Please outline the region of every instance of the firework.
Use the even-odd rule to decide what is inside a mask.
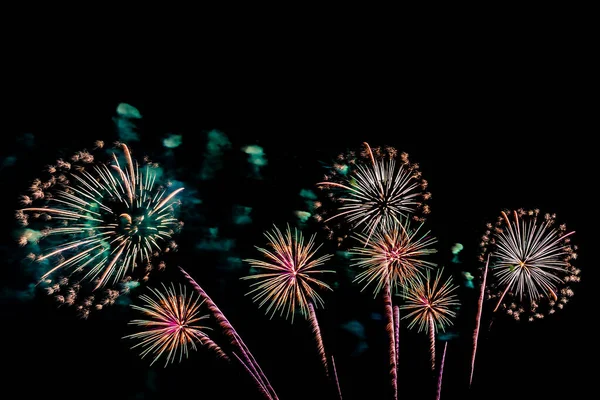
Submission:
[[[221,357],[229,359],[224,353],[206,334],[204,330],[211,329],[200,325],[200,321],[210,317],[206,315],[200,315],[200,308],[204,301],[193,294],[188,296],[185,287],[179,286],[179,293],[173,284],[169,289],[163,284],[164,292],[150,288],[153,296],[143,295],[139,298],[146,304],[142,306],[132,305],[133,308],[143,313],[147,319],[132,320],[130,324],[143,328],[141,332],[123,337],[140,341],[131,348],[143,347],[142,358],[149,354],[155,354],[151,365],[155,363],[162,355],[166,355],[165,367],[179,358],[180,363],[184,356],[188,358],[188,349],[197,350],[196,342],[204,345],[215,352]]]
[[[329,226],[330,230],[337,226],[329,224],[343,219],[353,229],[358,229],[370,236],[377,226],[384,223],[398,222],[400,218],[409,216],[422,222],[423,216],[429,213],[429,206],[424,203],[430,197],[430,193],[426,192],[427,183],[421,176],[418,165],[410,162],[406,153],[401,153],[399,159],[397,150],[391,147],[379,148],[372,148],[364,142],[364,150],[358,155],[352,153],[340,155],[331,173],[325,176],[325,180],[316,184],[320,188],[326,190],[329,198],[335,203],[333,215],[327,214],[327,205],[318,207],[326,212],[317,213],[317,217]]]
[[[66,300],[65,292],[72,297],[82,297],[81,285],[90,284],[93,292],[104,287],[113,291],[101,302],[92,300],[97,293],[93,293],[87,300],[84,310],[90,310],[89,304],[95,303],[97,308],[109,303],[119,294],[130,288],[135,277],[146,279],[150,270],[156,267],[164,269],[164,262],[157,262],[157,257],[163,252],[175,248],[173,236],[181,225],[175,216],[175,208],[178,203],[177,195],[184,189],[170,190],[169,186],[160,184],[160,172],[155,164],[140,165],[132,158],[129,148],[124,144],[117,144],[122,153],[122,159],[114,152],[108,162],[99,161],[88,151],[79,151],[68,161],[58,160],[56,164],[48,167],[49,177],[43,180],[37,178],[31,186],[29,195],[22,196],[22,203],[28,206],[17,211],[17,218],[23,226],[28,226],[20,240],[21,245],[31,245],[42,250],[31,256],[45,267],[40,281],[48,284],[48,292]]]
[[[248,276],[241,279],[255,279],[259,281],[252,284],[254,288],[248,294],[256,293],[253,297],[255,302],[259,302],[259,308],[268,303],[266,313],[271,312],[271,318],[278,311],[287,318],[291,316],[293,322],[295,310],[299,309],[302,315],[310,321],[315,338],[318,350],[326,375],[330,376],[327,359],[319,326],[315,311],[315,306],[324,306],[322,298],[313,287],[329,290],[333,290],[327,284],[313,277],[315,275],[335,272],[320,267],[333,256],[327,255],[316,258],[315,256],[321,246],[315,247],[315,234],[305,243],[302,232],[295,228],[293,236],[289,225],[285,235],[275,226],[273,231],[265,234],[271,249],[256,247],[265,257],[267,261],[251,259],[245,260],[254,268],[265,270],[266,272]]]
[[[235,357],[254,380],[264,396],[270,400],[277,400],[278,397],[255,359],[232,325],[223,313],[203,289],[183,268],[179,267],[180,270],[196,291],[206,303],[208,308],[231,343],[240,353],[241,357],[234,353]]]
[[[384,286],[384,305],[387,319],[386,324],[386,332],[388,333],[389,353],[389,370],[393,393],[393,397],[395,400],[398,398],[397,381],[397,358],[395,336],[392,299],[390,280],[386,279]]]
[[[333,369],[334,383],[335,381],[338,396],[340,400],[343,400],[342,395],[336,368],[335,363],[334,357],[332,354],[331,359]]]
[[[438,377],[437,387],[436,394],[436,400],[440,400],[441,396],[442,386],[442,382],[446,353],[448,342],[445,342],[444,347],[444,349],[442,355]]]
[[[295,312],[298,308],[303,316],[310,318],[310,304],[323,306],[323,299],[312,286],[322,289],[333,290],[327,284],[313,277],[315,275],[335,272],[330,270],[324,270],[319,268],[333,256],[325,255],[318,258],[313,258],[322,245],[319,245],[315,250],[314,234],[306,244],[302,233],[296,228],[293,235],[288,225],[285,236],[276,226],[272,232],[266,232],[265,234],[271,249],[256,248],[266,257],[267,261],[251,259],[244,260],[254,268],[268,271],[241,278],[249,280],[259,280],[251,285],[253,289],[247,294],[254,294],[253,299],[261,307],[268,303],[266,313],[271,312],[271,318],[278,311],[287,318],[291,316],[293,322]]]
[[[524,319],[531,321],[542,318],[548,314],[552,314],[558,309],[563,308],[573,294],[570,284],[580,281],[580,271],[570,263],[576,258],[577,247],[571,243],[571,237],[575,232],[567,232],[566,225],[556,223],[556,216],[548,214],[541,215],[539,210],[528,210],[520,209],[512,212],[502,212],[495,224],[488,224],[481,243],[482,250],[480,260],[485,259],[486,255],[490,256],[490,269],[492,276],[486,288],[486,297],[494,302],[494,311],[501,309],[516,320]]]
[[[353,266],[363,269],[355,278],[355,282],[364,284],[363,291],[370,283],[375,283],[374,292],[376,296],[387,282],[396,290],[413,285],[413,281],[425,270],[434,267],[435,263],[422,259],[438,251],[429,247],[438,241],[429,235],[430,232],[421,233],[423,224],[421,223],[414,229],[408,219],[404,219],[400,222],[395,221],[380,225],[373,233],[371,237],[360,233],[355,235],[362,246],[351,249],[350,253],[354,261]]]
[[[443,284],[440,284],[443,268],[437,271],[434,280],[431,279],[431,275],[429,270],[427,270],[425,279],[418,277],[415,285],[402,295],[407,303],[399,308],[407,310],[409,313],[402,318],[412,319],[407,328],[412,328],[418,325],[418,332],[427,331],[429,335],[430,343],[431,361],[432,369],[435,369],[435,334],[440,330],[444,331],[447,326],[452,325],[452,320],[457,314],[451,309],[461,305],[453,292],[458,288],[453,284],[451,275]]]
[[[470,371],[469,386],[471,386],[473,377],[475,361],[477,349],[479,331],[481,322],[481,318],[483,306],[484,296],[486,288],[486,283],[488,271],[489,261],[490,256],[488,252],[485,268],[483,274],[483,280],[481,286],[480,292],[480,296],[478,302],[478,307],[476,321],[476,326],[474,330],[473,340],[473,347]]]

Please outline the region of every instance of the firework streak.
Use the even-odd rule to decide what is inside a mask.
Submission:
[[[471,386],[473,377],[475,361],[478,341],[479,330],[480,328],[482,311],[484,298],[488,268],[490,255],[488,254],[484,272],[480,295],[478,303],[478,308],[476,320],[476,326],[474,331],[473,340],[473,349],[471,363],[470,373],[469,386]]]
[[[329,371],[328,367],[327,358],[324,348],[323,341],[320,330],[314,307],[312,303],[308,303],[309,311],[309,321],[310,321],[317,345],[317,348],[327,377],[329,377]]]
[[[444,348],[441,361],[438,378],[436,396],[436,400],[440,400],[441,396],[442,385],[442,381],[444,366],[447,347],[448,342],[445,342]]]
[[[397,390],[397,377],[396,354],[396,349],[394,329],[394,319],[393,315],[391,291],[389,281],[386,282],[384,289],[384,302],[386,313],[387,323],[386,328],[389,338],[389,351],[390,373],[391,382],[393,393],[393,398],[396,400],[398,395]]]
[[[334,373],[334,379],[340,400],[342,400],[342,395],[338,377],[336,368],[335,363],[334,357],[332,354],[331,358],[333,371]]]
[[[263,394],[267,399],[274,400],[278,399],[277,395],[256,361],[229,321],[208,295],[201,287],[184,269],[180,267],[181,271],[198,293],[205,301],[209,309],[218,322],[219,326],[221,327],[233,346],[237,348],[241,355],[241,357],[234,353],[234,355],[240,362],[252,377]]]
[[[399,307],[398,305],[394,305],[393,310],[394,314],[393,315],[394,321],[395,343],[396,363],[398,369],[399,357],[399,331],[400,327],[399,324],[400,316]]]

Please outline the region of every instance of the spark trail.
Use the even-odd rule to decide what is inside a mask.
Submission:
[[[179,267],[182,273],[199,294],[205,301],[209,309],[228,338],[232,346],[236,347],[241,355],[234,353],[235,356],[254,380],[257,385],[266,398],[272,400],[278,400],[277,395],[258,364],[250,352],[247,347],[229,321],[218,307],[205,291],[183,268]]]
[[[474,369],[478,340],[480,326],[483,306],[484,297],[486,288],[486,282],[490,255],[488,254],[484,271],[483,275],[483,279],[481,287],[481,290],[478,302],[478,308],[477,313],[476,324],[473,337],[473,347],[471,363],[470,371],[469,388],[472,384]]]

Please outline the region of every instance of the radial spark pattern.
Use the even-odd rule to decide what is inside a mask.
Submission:
[[[453,285],[451,275],[442,285],[440,282],[442,277],[443,267],[436,271],[435,278],[432,279],[430,269],[425,272],[425,278],[419,276],[416,280],[416,284],[403,295],[406,303],[399,308],[409,311],[402,319],[410,319],[409,328],[418,327],[418,332],[434,330],[434,334],[440,330],[444,331],[447,326],[452,325],[452,320],[457,315],[453,309],[461,304],[454,293],[458,286]]]
[[[91,283],[91,291],[107,287],[113,293],[100,301],[94,299],[96,292],[87,297],[84,305],[80,304],[82,313],[86,314],[93,303],[98,309],[131,286],[132,279],[146,278],[149,271],[155,267],[164,268],[165,264],[156,258],[161,253],[175,248],[176,244],[171,238],[181,225],[175,216],[178,194],[183,188],[171,190],[169,186],[161,183],[161,172],[156,164],[148,163],[141,167],[132,157],[129,148],[124,144],[118,144],[119,152],[113,152],[107,162],[99,161],[88,151],[77,152],[69,161],[58,160],[56,164],[48,167],[49,176],[43,180],[37,178],[31,186],[29,193],[21,198],[24,208],[17,211],[17,218],[25,228],[19,240],[22,245],[30,245],[34,248],[29,259],[45,266],[40,281],[47,283],[47,291],[66,303],[73,304],[82,294],[82,284]],[[102,148],[102,141],[96,146]]]
[[[556,216],[548,214],[541,215],[539,210],[528,210],[520,209],[512,212],[503,211],[495,224],[488,224],[481,243],[482,251],[480,259],[483,260],[487,254],[491,255],[489,265],[490,275],[486,291],[486,297],[494,302],[494,310],[503,310],[515,319],[533,321],[564,307],[573,293],[570,285],[580,280],[580,271],[570,263],[576,258],[577,246],[572,245],[571,238],[574,232],[568,232],[564,224],[560,225],[556,223]]]
[[[375,284],[374,291],[376,296],[385,285],[387,280],[390,284],[392,289],[396,290],[400,288],[413,285],[414,280],[427,269],[435,266],[435,264],[423,258],[437,252],[431,246],[437,242],[436,238],[431,237],[428,232],[423,232],[423,223],[418,223],[417,228],[413,227],[408,219],[403,218],[398,222],[394,221],[379,225],[371,236],[360,233],[356,235],[362,246],[353,248],[350,252],[354,261],[353,266],[363,269],[355,278],[355,282],[364,284],[364,289],[371,284]]]
[[[150,288],[152,295],[143,295],[139,298],[146,304],[142,306],[132,305],[133,308],[143,313],[146,319],[136,319],[129,323],[140,327],[143,331],[123,337],[130,339],[134,339],[140,342],[131,348],[143,347],[142,358],[149,354],[153,354],[154,358],[151,365],[155,363],[162,355],[166,356],[165,366],[178,359],[180,363],[184,355],[188,358],[189,348],[197,350],[196,342],[206,345],[222,357],[226,357],[220,348],[203,332],[209,328],[200,325],[201,320],[209,318],[208,314],[200,316],[200,308],[203,303],[200,298],[192,293],[188,296],[185,287],[179,286],[178,293],[173,285],[169,288],[163,285],[163,292]]]
[[[351,228],[360,230],[370,236],[377,226],[384,223],[398,222],[402,216],[422,221],[424,215],[429,213],[429,207],[424,202],[431,197],[425,190],[428,184],[421,176],[418,164],[410,163],[407,153],[401,153],[399,157],[396,149],[390,147],[380,148],[372,148],[364,142],[364,149],[358,156],[354,153],[342,154],[323,182],[317,183],[318,187],[326,191],[327,195],[334,204],[326,206],[319,204],[317,218],[323,221],[331,231],[341,226],[339,224],[343,219]]]
[[[319,306],[323,306],[323,300],[314,288],[332,290],[330,286],[313,276],[325,273],[333,273],[334,271],[320,269],[323,265],[332,255],[326,255],[316,258],[315,256],[321,245],[315,248],[315,234],[305,243],[303,235],[299,230],[295,229],[293,235],[288,225],[285,236],[276,226],[272,232],[265,233],[270,249],[256,247],[265,256],[265,260],[250,259],[246,260],[253,268],[265,271],[264,273],[258,273],[241,279],[258,280],[250,286],[254,288],[247,294],[253,294],[253,299],[261,307],[267,304],[266,313],[271,313],[271,317],[278,311],[287,318],[291,316],[293,322],[295,311],[298,308],[303,316],[309,318],[309,303]]]
[[[445,331],[446,327],[453,324],[452,320],[457,315],[453,309],[461,305],[456,296],[453,292],[458,288],[453,284],[451,275],[442,285],[440,282],[443,272],[443,268],[436,270],[435,278],[432,279],[430,270],[426,271],[425,279],[419,276],[416,280],[416,284],[403,294],[405,300],[405,304],[399,308],[408,310],[408,314],[403,317],[411,320],[408,325],[409,330],[418,325],[418,332],[424,331],[428,332],[430,343],[431,367],[433,371],[435,369],[436,355],[435,343],[436,333],[440,330]]]

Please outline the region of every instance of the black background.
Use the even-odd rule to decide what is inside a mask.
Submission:
[[[415,82],[409,78],[388,81],[373,73],[355,83],[352,74],[333,70],[309,76],[279,78],[291,85],[262,87],[260,79],[235,77],[251,85],[232,85],[228,75],[191,83],[184,79],[162,80],[160,86],[178,90],[158,91],[152,78],[113,79],[114,85],[82,84],[95,79],[69,79],[68,74],[50,85],[19,78],[4,119],[2,157],[16,156],[16,164],[2,168],[2,275],[3,365],[3,390],[23,396],[66,399],[111,397],[119,399],[214,398],[261,398],[241,368],[221,362],[202,349],[183,362],[165,369],[140,358],[121,337],[131,331],[126,324],[134,314],[128,307],[114,306],[80,321],[69,308],[57,308],[52,299],[42,294],[27,302],[8,295],[30,283],[20,264],[21,254],[13,236],[18,196],[45,166],[61,155],[91,146],[96,138],[111,142],[118,139],[112,119],[120,101],[135,105],[143,115],[139,128],[141,142],[130,143],[135,155],[149,154],[189,187],[197,190],[204,203],[184,211],[190,218],[178,239],[179,249],[164,274],[152,278],[153,285],[179,279],[175,266],[180,265],[195,277],[223,310],[253,352],[282,400],[296,398],[332,398],[322,375],[308,325],[299,319],[292,324],[277,317],[270,321],[244,294],[248,286],[238,280],[248,269],[227,269],[222,254],[197,250],[196,244],[207,237],[205,227],[219,225],[224,236],[236,238],[235,257],[257,256],[251,246],[263,244],[261,233],[272,225],[295,221],[292,212],[301,206],[300,189],[312,189],[324,174],[320,162],[329,163],[339,152],[358,147],[361,142],[393,145],[419,163],[433,195],[428,226],[439,240],[439,260],[459,279],[461,270],[475,271],[478,241],[486,222],[494,219],[501,209],[524,207],[553,212],[574,231],[580,250],[577,265],[584,271],[572,302],[552,317],[530,324],[500,318],[489,332],[483,328],[473,389],[466,390],[476,292],[461,288],[462,307],[457,324],[458,339],[449,341],[442,398],[582,398],[592,386],[594,317],[592,308],[595,189],[593,130],[588,125],[591,108],[582,97],[576,75],[556,79],[557,71],[512,67],[499,74],[471,72],[433,74]],[[381,301],[351,283],[340,266],[340,288],[325,297],[327,309],[318,311],[327,351],[334,352],[344,399],[384,399],[388,394],[385,327],[372,313],[383,313]],[[428,369],[427,335],[409,331],[404,326],[400,334],[399,398],[433,399],[434,381]],[[217,180],[207,182],[196,179],[205,149],[206,131],[220,129],[233,142]],[[264,148],[268,161],[260,180],[246,178],[249,168],[240,147],[255,143]],[[354,319],[365,326],[367,350],[354,357],[357,339],[341,326]],[[242,227],[229,223],[233,204],[252,206],[252,224]],[[160,141],[169,133],[183,134],[183,144],[167,157]],[[457,241],[465,246],[459,266],[448,264],[450,246]],[[22,142],[26,132],[35,135],[31,147]]]

